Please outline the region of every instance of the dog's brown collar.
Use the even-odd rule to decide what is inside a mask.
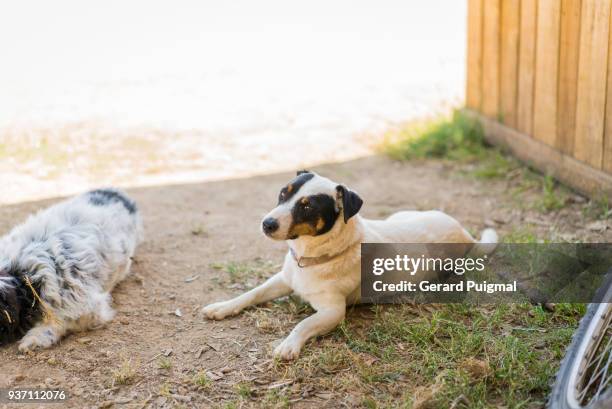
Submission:
[[[350,245],[340,252],[332,254],[333,255],[327,254],[323,255],[314,257],[298,257],[293,248],[289,247],[290,253],[296,262],[299,268],[303,268],[325,263],[330,261],[344,254],[354,247],[355,245],[360,244],[360,240]]]

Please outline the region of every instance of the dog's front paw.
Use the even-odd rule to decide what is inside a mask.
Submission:
[[[225,301],[211,304],[203,308],[202,311],[203,313],[208,319],[221,320],[229,316],[234,315],[239,313],[241,309],[236,306],[232,301]]]
[[[279,358],[283,360],[290,360],[297,359],[300,353],[303,343],[298,340],[297,338],[290,335],[286,338],[275,348],[273,353],[274,357]]]
[[[58,337],[52,329],[41,329],[35,328],[29,331],[19,342],[18,346],[19,352],[27,353],[33,351],[37,349],[41,349],[48,348],[58,341]]]

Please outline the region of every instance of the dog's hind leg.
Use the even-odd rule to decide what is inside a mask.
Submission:
[[[131,268],[132,264],[132,260],[128,259],[125,264],[117,268],[112,274],[112,275],[105,285],[104,291],[111,291],[117,284],[125,279],[130,273]]]
[[[214,303],[204,307],[202,311],[207,318],[212,319],[221,320],[228,316],[237,314],[244,309],[250,306],[262,303],[292,293],[291,288],[285,283],[281,271],[270,278],[261,285],[233,299],[226,301]]]
[[[91,293],[89,303],[90,303],[89,312],[83,314],[76,320],[70,322],[69,329],[71,332],[75,332],[99,328],[103,326],[114,318],[115,312],[111,306],[111,298],[110,293],[106,292]]]
[[[317,300],[310,299],[309,301],[313,307],[318,311],[315,314],[303,320],[291,331],[290,335],[281,342],[274,350],[274,356],[286,360],[291,360],[297,358],[303,346],[310,338],[330,332],[344,319],[346,311],[346,302],[345,298],[339,295],[320,296]]]

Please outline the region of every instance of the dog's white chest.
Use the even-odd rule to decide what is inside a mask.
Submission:
[[[358,260],[347,262],[347,259],[345,259],[304,268],[298,267],[296,263],[290,256],[285,261],[285,265],[283,269],[285,280],[295,293],[308,302],[316,309],[317,300],[323,297],[327,294],[340,294],[345,297],[349,297],[360,286],[360,268]]]

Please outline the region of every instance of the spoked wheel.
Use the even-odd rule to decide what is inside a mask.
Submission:
[[[557,374],[557,378],[552,390],[547,407],[551,409],[579,409],[583,408],[596,409],[612,409],[612,287],[610,287],[603,299],[608,303],[598,303],[590,304],[585,315],[582,320]]]

